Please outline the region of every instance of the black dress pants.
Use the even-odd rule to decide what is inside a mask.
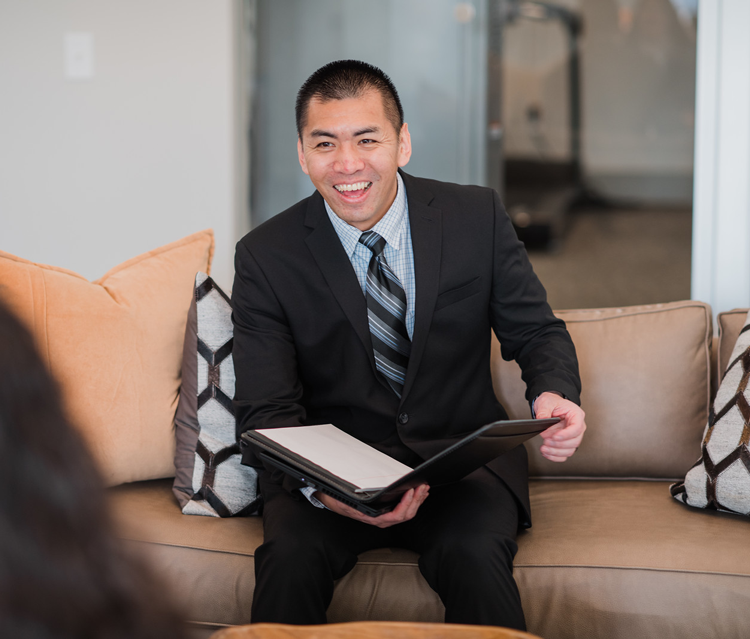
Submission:
[[[515,499],[502,481],[485,467],[450,486],[433,488],[413,520],[385,529],[377,528],[313,506],[299,492],[290,493],[261,475],[261,489],[265,502],[263,519],[265,540],[255,554],[256,583],[251,621],[309,625],[325,623],[327,609],[332,599],[334,582],[354,568],[359,553],[375,548],[401,547],[420,553],[419,568],[428,583],[439,595],[446,608],[445,622],[504,626],[524,630],[525,623],[518,591],[512,572],[519,511]]]

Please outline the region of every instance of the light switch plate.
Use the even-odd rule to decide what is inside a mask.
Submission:
[[[64,41],[65,76],[70,79],[91,79],[94,75],[94,43],[92,34],[85,32],[72,32],[64,35]]]

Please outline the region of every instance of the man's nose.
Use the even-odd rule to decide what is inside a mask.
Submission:
[[[356,173],[364,168],[364,163],[356,149],[353,145],[344,144],[339,147],[334,168],[337,172],[349,174]]]

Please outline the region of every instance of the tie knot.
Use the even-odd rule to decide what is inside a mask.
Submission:
[[[376,257],[382,253],[386,245],[386,240],[376,232],[372,231],[364,231],[361,235],[358,241],[371,250]]]

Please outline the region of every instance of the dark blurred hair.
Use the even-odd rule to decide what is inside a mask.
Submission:
[[[102,482],[83,442],[64,417],[59,390],[37,353],[30,334],[0,302],[0,543],[0,636],[16,639],[134,639],[184,637],[183,624],[164,595],[163,585],[152,578],[142,563],[127,553],[113,534]]]
[[[339,60],[327,64],[316,71],[304,82],[297,95],[295,110],[297,131],[300,138],[307,121],[307,115],[310,101],[314,98],[324,102],[360,97],[369,90],[376,90],[381,94],[386,115],[399,135],[404,121],[404,112],[396,88],[388,76],[380,69],[370,64],[355,60]]]

